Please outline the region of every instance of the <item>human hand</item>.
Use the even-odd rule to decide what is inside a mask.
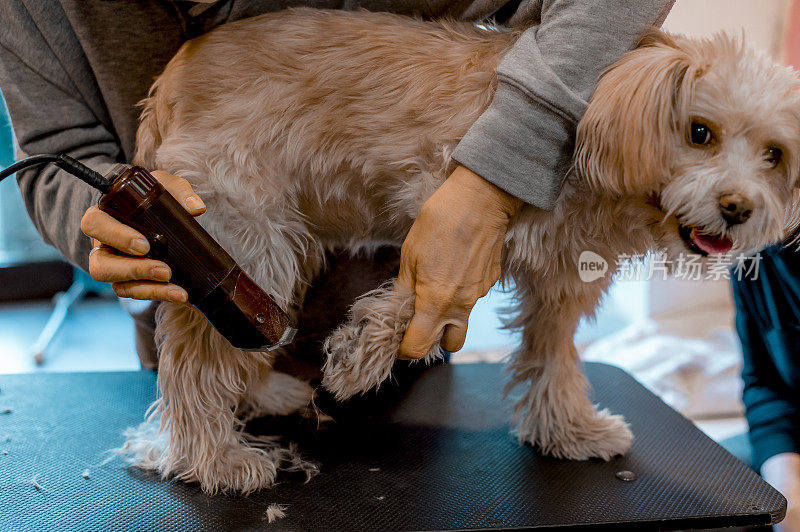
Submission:
[[[418,359],[425,356],[443,330],[440,346],[451,353],[460,350],[465,342],[469,313],[479,298],[484,296],[497,281],[501,272],[501,255],[507,230],[511,217],[522,208],[523,201],[511,195],[464,167],[459,166],[424,204],[402,246],[400,270],[397,284],[413,289],[415,293],[414,314],[399,348],[398,359]]]
[[[168,265],[163,262],[143,257],[150,249],[149,242],[142,234],[117,220],[94,205],[88,208],[81,220],[81,231],[92,239],[94,247],[89,256],[89,274],[97,281],[110,282],[115,293],[121,297],[148,300],[161,300],[185,304],[189,296],[183,288],[168,282],[173,274]],[[163,171],[150,172],[190,214],[196,216],[205,212],[205,205],[186,180]]]
[[[777,532],[800,532],[800,453],[781,453],[768,459],[762,466],[762,473],[765,480],[782,493],[788,501],[786,516],[782,522],[774,527]]]

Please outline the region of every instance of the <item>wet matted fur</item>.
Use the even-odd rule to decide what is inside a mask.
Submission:
[[[449,153],[489,104],[496,86],[495,67],[521,33],[463,22],[423,21],[386,14],[295,9],[228,24],[185,44],[157,81],[145,105],[137,140],[136,163],[186,177],[209,207],[200,221],[264,289],[288,310],[302,299],[305,286],[319,273],[326,249],[368,250],[384,244],[400,245],[424,202],[454,168]],[[527,205],[511,222],[503,258],[503,279],[512,286],[518,303],[509,325],[521,331],[521,345],[512,357],[510,387],[521,386],[516,412],[518,437],[552,456],[573,459],[610,458],[627,450],[633,437],[623,419],[591,405],[572,338],[580,317],[592,314],[612,276],[582,283],[576,266],[582,251],[593,251],[613,265],[619,255],[641,254],[658,247],[673,257],[689,251],[680,227],[733,240],[733,254],[755,250],[785,237],[800,163],[797,82],[793,73],[726,36],[694,41],[654,31],[603,75],[577,133],[576,163],[552,212]],[[159,397],[147,422],[129,432],[125,452],[134,464],[201,484],[204,489],[247,492],[272,485],[279,468],[314,470],[277,444],[254,446],[241,431],[241,417],[303,408],[314,394],[308,384],[271,371],[271,356],[235,350],[193,308],[165,303],[160,318]],[[387,378],[413,307],[413,293],[390,285],[365,295],[353,307],[349,321],[327,339],[324,385],[342,400],[376,386]],[[720,215],[719,195],[735,193],[750,199],[754,207],[747,222],[728,226]],[[688,130],[699,119],[714,132],[714,143],[692,145]],[[773,146],[782,149],[782,160],[773,165],[764,151]]]

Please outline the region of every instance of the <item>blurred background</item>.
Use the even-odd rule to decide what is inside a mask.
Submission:
[[[746,430],[740,399],[740,350],[733,326],[733,308],[728,280],[690,281],[640,275],[636,280],[618,279],[593,320],[583,322],[575,338],[584,359],[618,364],[691,419],[715,439],[729,441]],[[48,371],[100,371],[140,369],[134,346],[132,321],[108,287],[95,282],[62,261],[56,251],[42,242],[28,219],[14,179],[0,183],[0,373]],[[743,33],[746,39],[781,63],[800,65],[800,0],[678,0],[664,27],[670,31],[702,37],[721,30]],[[497,311],[511,304],[509,296],[496,288],[473,309],[465,350],[454,356],[454,362],[499,361],[513,349],[517,338],[501,330]],[[14,160],[13,135],[5,108],[0,105],[0,165],[6,166]]]

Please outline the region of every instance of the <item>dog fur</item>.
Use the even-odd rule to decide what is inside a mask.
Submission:
[[[400,245],[423,204],[455,167],[450,152],[491,101],[497,82],[494,69],[521,31],[449,21],[426,21],[380,13],[294,9],[225,25],[184,45],[157,81],[145,103],[134,162],[148,168],[164,170],[187,179],[209,207],[199,221],[279,304],[290,311],[303,299],[304,289],[324,267],[325,250],[369,251],[380,245]],[[678,231],[681,224],[733,240],[732,254],[748,253],[785,238],[795,211],[793,200],[800,164],[800,111],[796,75],[726,35],[697,41],[653,31],[602,76],[577,133],[575,165],[552,212],[527,205],[513,219],[505,241],[502,280],[514,288],[517,304],[508,326],[521,331],[521,344],[512,357],[510,388],[521,387],[515,411],[518,439],[556,457],[581,460],[595,457],[607,460],[628,450],[633,437],[622,417],[594,408],[572,338],[581,317],[592,315],[612,276],[582,283],[576,268],[581,251],[593,251],[615,266],[617,257],[663,248],[671,258],[690,251]],[[124,454],[138,466],[201,484],[206,491],[230,490],[246,493],[272,485],[279,468],[315,471],[288,448],[255,446],[242,431],[242,416],[285,413],[307,406],[313,393],[307,384],[271,371],[272,354],[236,350],[192,307],[163,303],[159,320],[160,362],[158,381],[160,396],[146,422],[129,432]],[[397,349],[413,309],[413,292],[389,285],[365,295],[354,304],[348,321],[327,339],[323,385],[342,400],[377,386],[390,375]],[[720,215],[718,197],[732,192],[749,198],[754,206],[748,221],[728,227]],[[693,146],[686,131],[697,118],[714,130],[714,144]],[[770,145],[782,149],[782,161],[773,167],[764,154]],[[425,359],[437,357],[436,345]]]

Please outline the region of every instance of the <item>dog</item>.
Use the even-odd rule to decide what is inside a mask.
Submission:
[[[323,267],[325,250],[369,251],[380,245],[400,246],[423,204],[456,166],[449,154],[490,102],[497,83],[495,68],[523,31],[456,21],[425,21],[383,13],[330,11],[299,8],[230,23],[183,45],[145,99],[134,162],[147,168],[165,170],[188,180],[209,208],[199,221],[283,308],[292,311]],[[664,249],[668,257],[694,252],[705,265],[722,254],[747,254],[784,239],[797,224],[796,194],[800,164],[800,102],[797,75],[727,35],[693,40],[654,29],[602,75],[577,130],[574,161],[556,206],[549,212],[527,205],[512,219],[506,238],[501,279],[514,289],[516,306],[507,326],[521,331],[521,344],[511,358],[509,389],[519,387],[515,413],[518,440],[559,459],[608,459],[627,452],[633,435],[622,417],[596,409],[587,396],[587,385],[572,338],[581,317],[592,315],[612,276],[583,283],[577,267],[580,254],[589,250],[613,265],[617,257]],[[122,452],[136,466],[200,484],[207,492],[230,491],[246,493],[273,485],[278,470],[317,471],[293,450],[247,438],[241,420],[250,416],[288,413],[308,406],[315,392],[308,383],[271,369],[274,354],[235,350],[192,306],[162,303],[158,326],[160,358],[158,398],[144,424],[129,430]],[[326,339],[323,385],[341,401],[375,387],[390,376],[400,340],[413,312],[414,293],[390,283],[357,299],[346,322]],[[439,356],[436,345],[424,360]]]

